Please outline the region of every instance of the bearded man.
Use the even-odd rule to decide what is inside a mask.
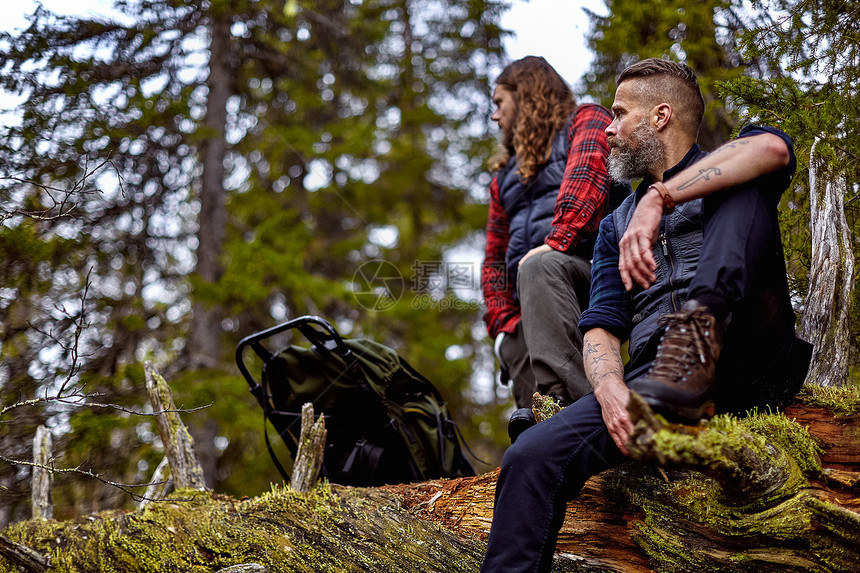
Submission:
[[[605,131],[611,120],[610,112],[597,104],[578,105],[566,83],[543,58],[530,56],[511,63],[498,77],[492,99],[496,107],[491,119],[499,124],[503,151],[490,162],[495,175],[490,184],[490,201],[485,258],[482,269],[482,285],[486,306],[484,318],[502,368],[503,383],[512,378],[515,403],[520,409],[514,415],[508,430],[513,441],[523,428],[534,424],[531,412],[532,396],[535,392],[554,397],[565,406],[591,391],[582,366],[582,337],[576,325],[582,309],[587,306],[590,283],[590,264],[596,231],[612,196],[616,205],[629,194],[629,185],[611,186],[605,163],[609,151]]]
[[[624,461],[632,423],[627,408],[631,390],[640,394],[653,408],[676,420],[692,424],[716,410],[742,413],[753,406],[780,406],[800,388],[808,368],[811,346],[795,337],[795,317],[790,303],[776,209],[796,167],[791,138],[772,127],[746,126],[736,139],[707,155],[695,143],[705,107],[694,73],[685,64],[649,58],[622,71],[612,108],[614,119],[606,130],[612,150],[608,162],[609,173],[618,180],[643,179],[636,192],[601,222],[593,258],[590,306],[578,323],[584,334],[584,367],[594,392],[523,433],[505,454],[496,490],[496,505],[483,571],[549,571],[567,500],[578,494],[588,477]],[[629,361],[624,365],[620,349],[622,341],[629,341]]]

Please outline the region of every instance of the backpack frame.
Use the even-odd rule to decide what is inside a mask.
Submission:
[[[317,316],[303,316],[246,337],[237,344],[236,362],[264,413],[286,445],[294,460],[297,452],[302,406],[309,401],[314,404],[315,416],[324,416],[328,433],[321,474],[333,482],[345,485],[366,486],[424,481],[432,479],[473,476],[475,472],[463,454],[461,444],[468,449],[441,396],[433,384],[414,369],[393,350],[372,340],[342,338],[329,322]],[[292,345],[272,353],[261,343],[274,335],[296,329],[311,343],[309,347]],[[248,346],[264,361],[259,383],[250,372],[242,355]],[[275,465],[286,481],[290,479],[269,442],[268,432],[264,429],[266,445]]]

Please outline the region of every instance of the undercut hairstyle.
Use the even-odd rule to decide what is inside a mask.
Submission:
[[[528,181],[534,177],[540,166],[547,162],[551,154],[554,136],[567,122],[577,105],[572,92],[566,83],[548,62],[542,57],[528,56],[512,63],[506,67],[496,80],[496,84],[513,92],[516,109],[516,116],[512,140],[513,149],[503,149],[490,160],[490,169],[496,170],[504,166],[510,159],[512,153],[516,155],[518,174],[523,181]]]
[[[682,126],[687,126],[690,134],[696,137],[704,115],[704,102],[695,72],[685,64],[664,59],[650,58],[635,63],[623,70],[616,81],[619,86],[625,81],[633,79],[640,80],[638,97],[640,102],[649,108],[662,103],[669,103]]]

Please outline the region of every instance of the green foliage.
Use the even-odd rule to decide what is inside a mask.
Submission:
[[[737,121],[732,111],[727,110],[717,91],[717,83],[739,77],[744,70],[736,49],[735,33],[741,26],[729,0],[709,0],[702,2],[677,4],[651,0],[632,2],[606,0],[606,17],[591,13],[593,29],[588,39],[595,56],[592,68],[585,76],[585,92],[607,107],[611,105],[614,96],[618,74],[633,62],[652,57],[664,58],[684,62],[697,72],[706,105],[705,116],[699,136],[700,146],[709,151],[727,140]]]
[[[499,18],[504,5],[496,0],[444,0],[420,9],[405,0],[296,2],[286,10],[282,1],[194,2],[116,0],[122,20],[57,16],[39,8],[21,35],[0,34],[0,89],[22,96],[21,122],[0,129],[1,271],[0,310],[4,400],[26,399],[62,390],[73,405],[19,409],[16,424],[0,426],[0,453],[27,460],[26,440],[37,423],[47,422],[59,437],[57,462],[107,471],[127,483],[144,482],[161,457],[151,419],[77,407],[83,402],[117,403],[132,411],[146,408],[140,362],[150,358],[164,371],[180,407],[212,406],[187,416],[216,488],[240,495],[258,493],[276,475],[261,442],[262,414],[233,366],[233,350],[239,338],[290,317],[311,313],[330,319],[346,334],[368,335],[394,347],[441,388],[468,438],[477,438],[477,423],[497,420],[501,405],[470,402],[469,381],[480,344],[472,335],[478,308],[453,296],[442,273],[442,291],[413,282],[416,267],[445,261],[445,251],[469,239],[486,222],[479,177],[493,142],[487,131],[490,71],[499,68],[502,56]],[[204,153],[218,142],[224,145],[226,230],[215,281],[195,273],[197,258],[212,245],[200,243],[199,234],[218,222],[200,211]],[[195,303],[218,309],[221,356],[213,356],[213,369],[185,373],[181,367]],[[354,277],[364,262],[389,261],[403,280],[402,298],[388,310],[361,305]],[[120,504],[114,495],[99,493],[101,485],[60,480],[56,497],[60,516],[84,511],[79,499],[92,500],[86,511]],[[209,77],[217,72],[230,76],[224,141],[213,128]],[[231,23],[225,61],[206,64],[214,25],[226,17]],[[13,466],[1,465],[0,478],[15,485],[19,511],[26,509],[26,485]],[[412,299],[429,293],[450,305],[415,310]],[[462,348],[461,359],[444,358],[451,347]]]
[[[860,134],[856,128],[860,113],[860,97],[857,87],[860,76],[860,3],[797,0],[754,1],[753,8],[758,11],[757,24],[741,36],[741,52],[745,58],[762,62],[764,73],[759,77],[738,78],[720,86],[733,103],[743,108],[746,118],[779,127],[792,136],[798,158],[798,170],[792,189],[785,195],[781,212],[781,224],[793,290],[801,298],[808,290],[810,240],[809,225],[808,169],[811,149],[815,144],[816,154],[826,162],[820,170],[820,177],[846,177],[848,194],[844,199],[846,218],[855,238],[860,230],[860,205],[857,200],[860,189]],[[855,272],[849,328],[852,340],[857,340],[860,332],[860,276]],[[860,358],[856,344],[851,350],[854,371]],[[855,242],[854,259],[860,254]]]

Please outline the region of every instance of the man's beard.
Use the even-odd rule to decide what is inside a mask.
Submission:
[[[616,140],[607,160],[607,170],[614,181],[625,183],[644,178],[664,163],[666,153],[665,146],[659,139],[656,131],[647,120],[643,120],[634,129],[628,141],[623,141]]]
[[[514,144],[514,139],[513,126],[511,126],[501,130],[501,143],[503,147],[508,153],[512,157],[516,155],[516,152]]]

